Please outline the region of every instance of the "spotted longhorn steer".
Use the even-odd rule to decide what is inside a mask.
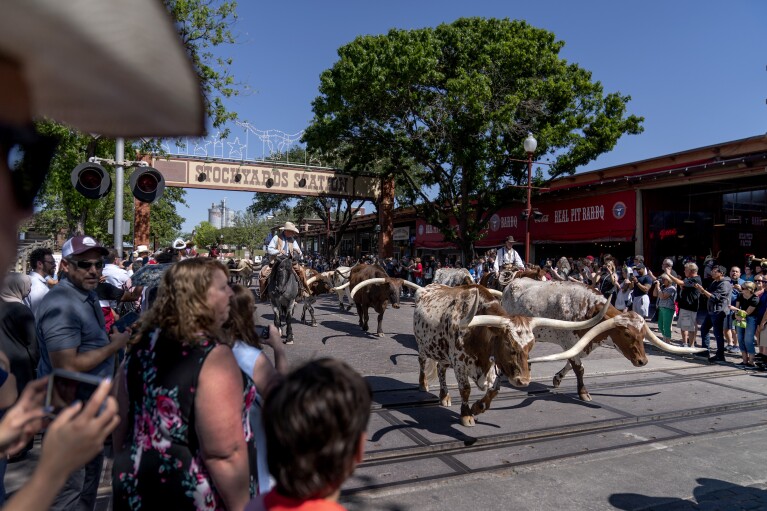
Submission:
[[[330,279],[330,272],[321,273],[309,268],[305,268],[305,274],[310,292],[309,296],[304,297],[301,320],[305,325],[307,310],[311,318],[310,326],[318,326],[315,318],[313,305],[316,301],[318,295],[329,292],[332,286]]]
[[[340,266],[330,272],[324,272],[331,274],[330,278],[333,286],[331,290],[336,292],[339,300],[339,307],[342,311],[344,308],[343,297],[346,296],[348,302],[347,311],[351,309],[353,302],[349,288],[349,279],[351,271],[351,267],[345,266]]]
[[[433,282],[435,284],[441,284],[453,287],[464,285],[469,285],[474,283],[472,276],[466,268],[440,268],[436,270]]]
[[[420,371],[419,386],[422,391],[429,391],[427,374],[432,375],[435,363],[440,386],[440,404],[450,407],[451,401],[446,382],[446,369],[453,366],[461,398],[461,423],[465,426],[475,426],[474,416],[487,410],[500,388],[500,381],[497,377],[496,365],[514,386],[528,386],[530,379],[528,355],[535,342],[534,329],[545,327],[570,330],[590,328],[600,321],[605,311],[588,321],[572,322],[535,317],[515,316],[506,313],[499,303],[487,289],[479,285],[450,287],[435,283],[415,291],[414,333],[418,346]],[[470,407],[471,380],[487,393]]]
[[[571,367],[576,374],[579,399],[590,401],[591,397],[584,384],[584,371],[581,361],[603,341],[609,337],[618,350],[637,368],[649,363],[643,346],[645,338],[658,347],[671,353],[689,354],[700,350],[672,346],[657,338],[648,327],[643,318],[634,312],[621,312],[610,305],[601,325],[589,332],[589,341],[580,349],[570,351],[573,347],[584,343],[584,330],[566,332],[543,328],[535,334],[538,342],[550,342],[561,346],[569,355],[565,367],[556,374],[552,385],[557,388]],[[528,279],[515,279],[507,286],[502,295],[501,304],[506,313],[573,321],[580,321],[594,316],[608,301],[598,292],[581,283],[568,281],[539,281]],[[530,362],[562,360],[560,352],[554,359],[550,356],[531,359]]]
[[[376,265],[360,264],[351,268],[348,286],[352,287],[351,296],[356,306],[360,325],[364,331],[368,332],[368,324],[369,318],[368,309],[372,307],[378,314],[377,336],[383,336],[382,321],[384,313],[389,303],[394,308],[399,308],[400,294],[403,285],[420,289],[417,285],[399,278],[388,277],[385,271]]]

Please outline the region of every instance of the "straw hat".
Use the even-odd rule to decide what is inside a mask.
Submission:
[[[291,222],[287,221],[288,222],[285,222],[284,226],[279,229],[282,231],[291,231],[296,233],[297,235],[300,232],[298,228]]]
[[[200,135],[204,133],[204,106],[199,81],[168,13],[160,0],[4,0],[0,20],[0,54],[19,63],[31,95],[32,116],[47,117],[72,126],[83,132],[126,137]]]

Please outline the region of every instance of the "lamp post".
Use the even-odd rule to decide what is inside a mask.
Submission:
[[[524,149],[527,153],[528,157],[527,163],[528,165],[527,188],[526,217],[525,253],[525,263],[530,264],[530,218],[532,215],[531,196],[532,184],[532,170],[533,154],[537,147],[537,141],[529,131],[527,137],[523,143]]]
[[[379,257],[379,238],[381,234],[382,228],[380,224],[376,224],[374,228],[373,248],[373,252],[377,260]]]

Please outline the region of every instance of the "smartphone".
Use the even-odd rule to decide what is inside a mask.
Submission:
[[[58,369],[54,369],[49,376],[45,404],[46,407],[51,407],[53,415],[57,415],[60,411],[78,400],[84,403],[88,401],[102,380],[102,378],[88,374]]]
[[[137,322],[139,318],[139,314],[135,311],[131,311],[123,316],[112,325],[117,328],[120,333],[125,332],[126,328],[131,327]]]
[[[268,339],[269,337],[270,330],[268,324],[267,326],[263,326],[259,327],[259,337],[263,339]]]

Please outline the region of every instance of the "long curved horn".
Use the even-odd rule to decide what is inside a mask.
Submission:
[[[350,286],[350,282],[347,282],[342,285],[337,287],[335,287],[330,289],[331,292],[338,291],[340,291]]]
[[[533,358],[528,360],[529,363],[538,362],[555,361],[569,359],[577,355],[597,336],[615,327],[616,323],[616,318],[612,318],[594,327],[590,330],[571,348],[563,352],[546,356]]]
[[[423,287],[415,283],[403,279],[403,285],[405,285],[405,286],[415,290],[420,289]]]
[[[340,276],[345,279],[348,279],[350,275],[351,269],[348,270],[345,274],[339,270],[337,269],[333,271],[335,272],[334,273],[339,275]]]
[[[505,317],[489,314],[485,315],[475,316],[468,322],[467,327],[485,326],[494,327],[502,327],[508,324],[512,324],[511,320]]]
[[[315,275],[306,280],[306,285],[309,286],[318,279],[318,275]]]
[[[459,321],[459,327],[463,328],[465,327],[478,326],[473,324],[475,320],[482,318],[495,317],[493,318],[503,319],[496,316],[476,316],[479,304],[479,293],[476,288],[472,288],[470,292],[474,298],[468,314],[463,318]]]
[[[530,327],[532,329],[542,327],[569,330],[579,330],[593,327],[603,319],[610,306],[610,302],[608,299],[598,314],[592,318],[584,321],[577,322],[538,317],[531,318]]]
[[[665,351],[676,354],[692,354],[704,351],[707,351],[707,348],[680,347],[671,345],[663,341],[654,334],[649,328],[646,323],[644,327],[645,338],[653,345]]]
[[[373,279],[368,279],[359,283],[352,289],[351,294],[352,300],[356,293],[361,289],[369,285],[376,284],[382,284],[386,282],[387,278],[371,278]]]
[[[502,298],[503,294],[503,292],[495,289],[487,288],[488,291],[494,296],[498,298]]]

